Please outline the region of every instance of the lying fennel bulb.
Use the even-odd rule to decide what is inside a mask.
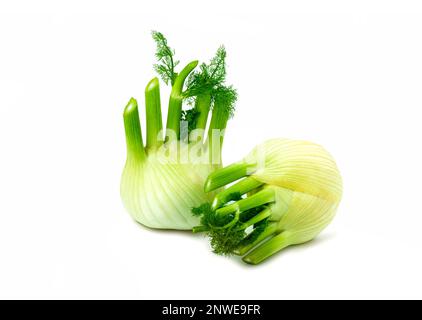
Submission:
[[[216,195],[212,204],[206,203],[193,209],[193,215],[201,217],[201,225],[194,228],[194,232],[206,232],[210,238],[212,247],[216,253],[245,255],[242,260],[251,264],[257,264],[290,245],[300,244],[312,240],[330,223],[334,216],[342,196],[342,179],[333,158],[320,146],[309,142],[280,139],[272,139],[258,146],[242,161],[220,169],[210,174],[205,185],[206,191],[211,191],[243,178]]]
[[[135,220],[146,226],[154,228],[187,230],[198,224],[198,218],[191,215],[191,208],[210,200],[211,194],[205,194],[203,187],[207,176],[221,166],[221,151],[224,133],[228,119],[232,116],[237,95],[233,87],[224,85],[226,72],[225,67],[226,50],[221,46],[217,51],[216,55],[209,64],[200,64],[200,71],[194,71],[199,62],[195,61],[188,64],[178,74],[174,71],[179,62],[174,60],[174,51],[167,45],[167,41],[161,33],[153,32],[153,38],[157,44],[157,53],[158,63],[154,67],[165,83],[170,83],[172,87],[169,102],[166,130],[163,133],[159,83],[156,77],[147,84],[145,91],[146,123],[146,146],[143,142],[137,101],[131,98],[123,113],[127,146],[127,158],[121,181],[121,197],[126,208]],[[187,110],[182,110],[183,101],[187,101],[194,106]],[[204,131],[210,112],[211,117],[208,135]]]

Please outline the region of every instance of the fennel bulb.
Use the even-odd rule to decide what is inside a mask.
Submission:
[[[190,209],[212,199],[212,194],[204,193],[204,184],[208,175],[221,166],[221,150],[227,121],[232,116],[237,95],[233,87],[224,85],[225,75],[225,61],[226,53],[223,47],[218,48],[216,55],[209,64],[201,63],[199,71],[194,71],[198,64],[197,60],[187,64],[179,73],[174,72],[178,62],[173,59],[174,51],[167,46],[167,41],[161,33],[153,32],[153,37],[157,44],[156,56],[159,63],[153,66],[165,83],[170,83],[172,87],[169,102],[167,122],[164,132],[162,122],[159,81],[156,77],[147,84],[145,91],[146,125],[146,145],[143,141],[137,101],[131,98],[123,113],[127,147],[127,158],[121,181],[121,196],[126,209],[136,221],[148,227],[154,228],[187,230],[198,224],[198,218],[191,215]],[[186,99],[194,106],[187,110],[183,110],[182,105]],[[209,114],[211,118],[208,134],[204,133]]]
[[[342,180],[335,162],[329,153],[319,145],[310,142],[284,139],[272,139],[258,146],[243,160],[211,173],[206,182],[206,191],[212,191],[240,179],[237,183],[218,193],[211,204],[206,203],[193,210],[194,215],[201,217],[201,225],[193,229],[197,232],[207,232],[211,240],[211,245],[216,253],[242,255],[244,261],[251,264],[257,264],[290,245],[300,244],[314,239],[332,220],[340,202],[342,194]]]

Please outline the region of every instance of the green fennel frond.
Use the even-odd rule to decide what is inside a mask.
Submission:
[[[197,121],[197,119],[199,115],[199,111],[193,108],[186,110],[182,110],[181,117],[181,121],[185,121],[188,122],[188,131],[191,132],[191,130],[195,129]]]
[[[214,212],[211,208],[211,205],[208,203],[203,203],[198,207],[194,207],[191,211],[194,216],[200,217],[200,221],[201,225],[202,226],[207,228],[214,224],[215,220],[215,217]]]
[[[156,44],[156,51],[155,55],[159,63],[154,64],[154,69],[166,84],[170,81],[171,85],[173,85],[177,75],[175,71],[175,67],[179,64],[179,61],[174,60],[175,51],[168,46],[167,40],[162,33],[156,31],[152,31],[152,37]]]
[[[212,58],[208,67],[208,71],[210,75],[210,79],[213,79],[216,83],[220,83],[224,82],[226,75],[226,70],[225,59],[227,54],[225,49],[224,46],[220,46],[217,51],[215,57]]]
[[[230,221],[218,221],[216,216],[209,203],[205,203],[197,207],[192,209],[192,215],[200,217],[201,228],[210,239],[210,243],[213,250],[216,254],[224,255],[228,255],[232,254],[239,245],[246,235],[243,230],[237,230],[234,228],[223,228],[219,227]]]
[[[189,109],[181,111],[181,121],[183,122],[187,122],[188,126],[187,127],[187,132],[184,132],[183,136],[182,134],[181,136],[181,140],[183,140],[187,138],[191,131],[195,129],[200,112],[194,108]]]
[[[210,243],[214,253],[221,255],[232,255],[242,242],[245,237],[245,233],[243,230],[239,230],[234,227],[230,228],[216,229],[212,229],[206,233],[210,239]]]
[[[186,87],[184,94],[185,98],[197,96],[203,94],[211,93],[215,88],[223,83],[225,79],[226,75],[226,64],[225,66],[226,51],[224,47],[220,46],[208,65],[203,62],[200,66],[200,70],[192,73],[187,80]]]
[[[228,117],[232,117],[234,113],[235,109],[235,104],[237,100],[238,95],[236,89],[235,89],[231,86],[226,86],[220,85],[214,90],[212,98],[213,100],[213,107],[216,108],[221,108],[230,115]]]
[[[225,85],[226,75],[226,51],[224,46],[220,46],[213,57],[208,64],[202,63],[197,71],[192,72],[187,79],[185,86],[185,90],[182,95],[188,105],[193,106],[193,109],[198,111],[195,115],[197,116],[196,120],[189,126],[188,134],[195,128],[205,129],[208,112],[216,108],[218,112],[218,120],[221,124],[226,121],[233,116],[235,103],[237,99],[237,91],[231,86]],[[214,130],[217,123],[213,123]],[[182,116],[181,120],[184,120]]]
[[[254,242],[258,237],[268,226],[268,219],[263,220],[253,225],[251,231],[247,232],[243,226],[243,223],[263,210],[264,206],[254,208],[242,213],[239,218],[239,220],[232,224],[231,223],[235,216],[228,216],[223,218],[217,217],[215,211],[213,211],[209,203],[205,203],[200,206],[192,209],[192,214],[200,218],[201,227],[197,227],[197,230],[203,231],[210,240],[211,247],[216,254],[225,255],[229,255],[233,254],[239,246],[247,245]],[[229,228],[225,226],[230,225]]]

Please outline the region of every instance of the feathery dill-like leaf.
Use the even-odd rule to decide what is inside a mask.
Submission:
[[[214,212],[211,207],[210,203],[204,203],[199,206],[200,207],[195,207],[191,209],[192,214],[195,216],[200,217],[200,222],[202,226],[209,227],[213,225],[215,221],[215,216]]]
[[[215,55],[208,64],[201,64],[199,70],[192,73],[188,78],[186,84],[186,89],[183,93],[184,98],[188,101],[188,104],[193,105],[196,101],[197,97],[207,95],[210,99],[210,103],[209,110],[216,108],[227,114],[227,119],[233,116],[235,107],[235,103],[237,99],[237,91],[231,86],[227,86],[224,84],[226,76],[226,63],[225,65],[226,51],[222,45],[218,49]]]
[[[244,238],[245,234],[244,230],[239,230],[234,227],[230,228],[216,229],[210,229],[207,233],[210,238],[210,243],[214,253],[221,255],[230,255],[234,253],[235,249],[237,249],[240,244]]]
[[[188,125],[187,130],[181,138],[182,140],[187,138],[189,136],[190,132],[196,128],[197,121],[200,114],[200,112],[194,108],[189,109],[181,111],[181,121],[187,122]]]
[[[240,245],[244,246],[253,243],[264,231],[268,225],[268,219],[264,219],[266,220],[261,221],[254,225],[254,228],[252,232],[248,234],[244,230],[239,228],[240,222],[229,228],[212,228],[206,233],[210,239],[211,246],[213,250],[216,254],[225,255],[229,255],[233,254]]]
[[[207,69],[210,75],[210,79],[214,79],[212,80],[217,83],[221,83],[224,82],[226,75],[226,67],[225,63],[226,53],[224,46],[220,46],[217,51],[215,56],[211,59],[210,63]]]
[[[200,206],[192,209],[192,214],[201,218],[200,221],[205,233],[210,239],[211,247],[216,254],[225,255],[231,255],[241,245],[246,245],[251,243],[256,240],[261,233],[268,227],[268,219],[266,219],[257,223],[253,226],[253,231],[248,234],[242,227],[242,224],[263,210],[265,206],[261,206],[241,213],[240,220],[229,227],[224,227],[233,217],[227,217],[223,220],[217,219],[215,212],[212,209],[210,203],[205,203]]]
[[[193,108],[186,110],[182,110],[181,116],[181,120],[184,121],[188,122],[188,128],[189,132],[194,129],[195,129],[198,117],[200,113],[200,112]]]
[[[191,211],[194,216],[198,216],[198,217],[212,213],[211,206],[208,202],[202,204],[198,207],[193,207],[191,210]]]
[[[225,79],[226,75],[226,67],[225,65],[226,51],[224,47],[220,46],[208,65],[204,63],[201,64],[199,70],[192,73],[188,78],[186,84],[186,89],[184,93],[184,97],[192,97],[197,96],[203,94],[208,94],[212,92],[215,88],[223,83]]]
[[[242,245],[247,245],[252,243],[257,239],[260,234],[264,232],[264,231],[267,227],[269,222],[268,223],[268,218],[261,221],[254,225],[254,228],[252,232],[239,243]]]
[[[230,117],[232,117],[234,113],[235,108],[235,104],[237,100],[237,91],[231,86],[226,86],[220,85],[214,90],[213,97],[213,106],[216,107],[221,108],[226,112],[228,113]]]
[[[176,77],[175,68],[178,65],[179,61],[174,60],[175,51],[168,46],[167,40],[162,33],[156,31],[152,31],[152,37],[156,44],[156,57],[159,63],[154,64],[154,69],[159,75],[166,84],[170,81],[171,85],[173,85]]]

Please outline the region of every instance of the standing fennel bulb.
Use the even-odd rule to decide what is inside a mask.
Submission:
[[[160,32],[151,33],[157,45],[156,57],[159,63],[153,67],[166,84],[171,84],[166,130],[163,132],[159,83],[157,78],[152,79],[145,88],[146,128],[146,146],[143,142],[137,101],[131,98],[123,113],[127,146],[127,158],[121,181],[121,197],[126,208],[135,220],[146,226],[154,228],[187,230],[198,224],[198,218],[191,215],[191,209],[211,199],[212,195],[204,192],[203,185],[208,175],[221,166],[221,151],[224,132],[228,119],[232,116],[237,95],[235,90],[230,86],[225,86],[225,49],[221,46],[217,51],[216,56],[207,64],[201,64],[198,72],[193,70],[199,65],[197,61],[190,62],[177,74],[175,69],[179,62],[174,60],[174,51],[167,45],[167,41]],[[204,132],[210,112],[211,117],[208,135]],[[182,108],[184,100],[193,105],[187,111]]]
[[[238,180],[244,178],[216,195],[211,205],[206,203],[193,209],[194,216],[201,216],[201,225],[194,228],[194,232],[206,232],[209,236],[215,253],[245,255],[242,260],[251,264],[257,264],[290,245],[300,244],[312,240],[330,223],[334,216],[342,196],[342,179],[333,158],[320,146],[309,142],[283,139],[272,139],[258,146],[244,160],[211,173],[205,184],[206,191],[211,191]]]

